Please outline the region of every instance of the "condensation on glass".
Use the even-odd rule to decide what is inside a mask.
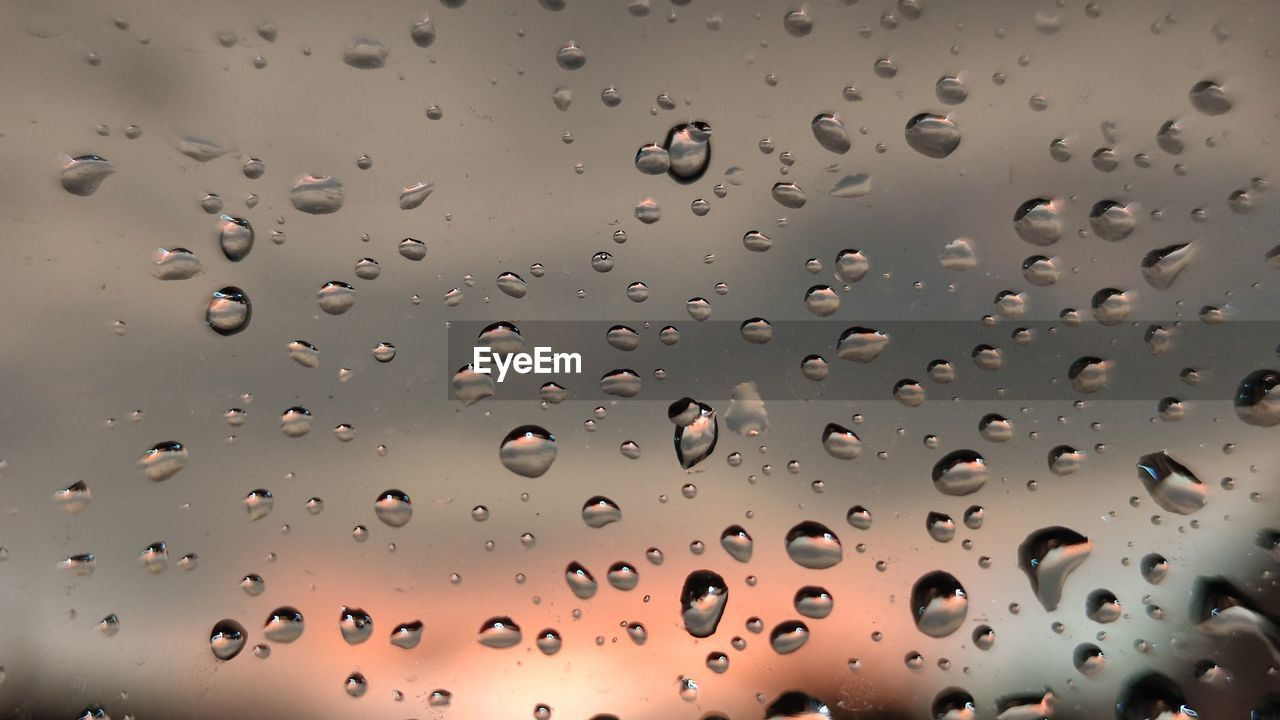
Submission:
[[[1269,2],[830,0],[455,0],[76,3],[10,2],[0,12],[2,286],[7,302],[0,421],[0,716],[18,718],[818,718],[1280,718],[1279,224],[1279,5]],[[471,366],[474,350],[579,353],[583,370],[514,375],[501,382]]]

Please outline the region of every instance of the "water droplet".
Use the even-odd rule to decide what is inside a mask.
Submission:
[[[687,576],[681,592],[680,599],[684,627],[689,634],[696,638],[706,638],[714,634],[723,615],[729,597],[729,589],[721,576],[709,570],[696,570]]]
[[[265,489],[257,489],[248,493],[243,501],[250,520],[255,521],[264,518],[269,515],[273,508],[274,502],[274,498],[271,492]]]
[[[1013,222],[1016,234],[1023,240],[1033,245],[1042,246],[1052,245],[1060,239],[1063,225],[1060,210],[1056,202],[1042,198],[1035,198],[1025,202],[1019,206],[1014,215]]]
[[[533,425],[524,425],[516,428],[506,435],[500,445],[499,452],[500,461],[509,470],[519,475],[530,478],[540,477],[550,468],[556,457],[557,449],[554,436],[541,427]]]
[[[908,145],[919,153],[931,158],[940,159],[947,157],[957,149],[962,139],[960,131],[951,118],[925,113],[921,113],[910,119],[905,128],[905,138]]]
[[[811,569],[822,569],[829,568],[839,563],[843,557],[843,549],[838,537],[824,525],[813,521],[806,521],[796,525],[789,530],[785,538],[785,546],[788,556],[799,565]]]
[[[345,313],[353,307],[355,301],[356,291],[352,286],[347,283],[339,281],[327,281],[317,292],[317,302],[322,311],[331,315],[340,315]]]
[[[229,336],[240,332],[248,326],[252,313],[252,306],[246,293],[238,287],[228,286],[214,292],[206,313],[206,321],[210,328],[220,335]]]
[[[180,139],[175,148],[184,155],[201,163],[207,162],[222,156],[227,152],[225,148],[214,142],[200,138],[188,136]]]
[[[510,617],[498,616],[486,620],[478,632],[477,641],[484,646],[497,649],[509,648],[519,644],[522,639],[521,629]]]
[[[383,522],[392,527],[402,527],[408,523],[412,517],[413,511],[411,500],[409,496],[401,490],[390,489],[383,492],[376,498],[374,506],[376,516]]]
[[[606,497],[600,496],[594,496],[584,503],[581,513],[583,520],[589,527],[598,529],[622,519],[622,513],[620,507],[613,501]]]
[[[806,624],[798,620],[787,620],[776,625],[770,633],[770,644],[773,650],[781,655],[790,654],[800,649],[807,641],[809,637],[809,631]]]
[[[828,617],[834,609],[834,600],[830,593],[824,588],[815,586],[804,586],[797,591],[793,599],[793,605],[798,613],[806,617],[814,619],[820,619]]]
[[[890,339],[886,333],[868,328],[856,326],[847,329],[841,334],[837,346],[837,356],[842,359],[862,363],[869,363],[878,357],[888,346]]]
[[[669,154],[670,164],[669,175],[678,182],[689,183],[699,179],[709,166],[711,157],[711,147],[710,142],[711,128],[706,122],[695,121],[675,126],[669,131],[664,146]]]
[[[688,470],[711,455],[715,448],[718,438],[718,420],[714,409],[703,403],[696,403],[697,413],[689,422],[676,427],[674,435],[674,445],[677,459],[683,469]]]
[[[1074,390],[1081,393],[1094,393],[1104,388],[1107,382],[1107,372],[1108,364],[1100,358],[1089,356],[1085,356],[1075,360],[1068,370],[1068,377]]]
[[[1189,92],[1189,99],[1192,106],[1201,113],[1212,116],[1223,114],[1232,109],[1232,102],[1222,86],[1216,82],[1209,80],[1203,80],[1194,84]]]
[[[175,441],[165,441],[156,444],[145,452],[138,460],[139,465],[148,479],[158,482],[169,479],[185,468],[189,460],[189,454],[186,448],[182,443]]]
[[[264,625],[263,633],[266,638],[272,642],[291,643],[300,637],[304,630],[304,617],[296,608],[284,606],[272,611]]]
[[[807,203],[807,197],[803,189],[793,183],[776,183],[772,189],[772,196],[774,200],[784,207],[794,209],[802,208]]]
[[[343,51],[342,58],[343,62],[349,66],[360,70],[378,69],[385,66],[389,50],[383,45],[375,40],[359,38],[352,45]]]
[[[1252,372],[1241,381],[1235,393],[1234,402],[1235,411],[1238,417],[1247,424],[1259,427],[1273,427],[1280,423],[1280,392],[1272,393],[1280,383],[1280,373],[1273,370],[1264,369]]]
[[[281,416],[281,430],[287,437],[296,438],[304,436],[312,429],[312,417],[310,411],[303,407],[295,406],[284,411]]]
[[[434,184],[429,182],[419,182],[406,186],[401,191],[399,197],[399,206],[401,210],[411,210],[421,206],[426,199],[431,195],[434,190]]]
[[[290,201],[295,209],[310,214],[328,214],[336,212],[341,209],[345,201],[345,192],[342,182],[333,177],[325,176],[305,175],[298,178],[290,192]]]
[[[243,648],[247,640],[247,632],[241,624],[231,619],[224,619],[213,625],[210,636],[210,647],[212,652],[217,659],[225,661],[233,659]]]
[[[965,449],[950,452],[933,466],[932,477],[935,486],[942,494],[957,496],[969,495],[981,489],[988,479],[988,470],[983,456],[974,451]]]
[[[350,646],[365,642],[372,636],[373,628],[373,621],[370,615],[362,609],[356,608],[350,608],[343,606],[340,611],[339,626],[342,637]]]
[[[437,38],[437,32],[433,20],[428,16],[424,14],[412,27],[410,32],[412,41],[419,47],[425,48],[431,46]]]
[[[562,68],[566,70],[576,70],[581,68],[585,65],[587,60],[585,52],[582,49],[575,41],[570,40],[563,45],[557,52],[556,57],[557,64]]]
[[[725,529],[720,536],[720,543],[727,553],[736,560],[744,563],[749,562],[752,556],[754,547],[753,539],[745,529],[738,525],[732,525]]]
[[[814,117],[811,123],[811,129],[816,141],[825,149],[836,154],[846,154],[851,148],[851,143],[848,132],[841,118],[837,115],[824,113]]]
[[[1206,503],[1206,487],[1193,472],[1172,457],[1165,451],[1161,451],[1144,455],[1138,461],[1138,473],[1141,481],[1154,501],[1165,510],[1183,515],[1189,515],[1200,509]]]
[[[1046,610],[1055,610],[1059,604],[1067,577],[1092,553],[1093,544],[1088,538],[1070,529],[1059,526],[1042,528],[1030,534],[1019,547],[1019,567],[1026,573],[1039,600]]]
[[[967,615],[968,601],[965,590],[954,576],[942,571],[933,571],[923,576],[914,584],[911,595],[911,607],[916,627],[923,633],[931,637],[940,638],[951,634],[963,624]]]
[[[114,173],[115,169],[111,162],[102,157],[95,155],[84,155],[73,158],[64,154],[61,158],[63,165],[61,173],[61,184],[66,191],[74,195],[85,197],[92,195],[96,192],[104,179]]]
[[[1189,720],[1198,717],[1197,713],[1187,706],[1185,698],[1179,687],[1168,677],[1158,672],[1150,671],[1133,680],[1120,692],[1115,704],[1117,720],[1146,720],[1150,718],[1158,718],[1162,720]]]

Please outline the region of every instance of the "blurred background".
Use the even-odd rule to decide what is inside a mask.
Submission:
[[[4,339],[0,401],[0,716],[154,718],[782,717],[811,712],[842,718],[1146,717],[1273,718],[1280,677],[1276,428],[1242,422],[1231,402],[1244,373],[1276,367],[1277,233],[1277,5],[1270,2],[815,0],[811,2],[626,0],[87,2],[19,0],[0,5],[0,217]],[[453,397],[468,338],[497,321],[557,330],[555,349],[636,373],[644,388],[630,399],[602,393],[597,373],[538,379],[468,404]],[[912,586],[937,569],[963,584],[963,624],[941,638],[920,631]],[[717,411],[716,447],[688,470],[677,458],[667,406],[687,393]],[[680,593],[692,571],[720,574],[730,594],[716,633],[698,639],[685,630]],[[527,424],[554,434],[555,460],[539,478],[518,474],[499,458],[504,437]],[[788,531],[809,520],[838,536],[842,560],[823,570],[803,566],[787,552]],[[934,469],[957,449],[981,453],[987,483],[967,497],[940,493]],[[1042,586],[1062,589],[1048,610],[1019,562],[1019,546],[1036,531],[1061,526],[1090,543],[1033,546]],[[839,358],[838,338],[851,326],[888,330],[890,349],[868,365]],[[1080,393],[1067,372],[1077,357],[1099,357],[1107,387]],[[1163,450],[1176,460],[1172,484],[1148,490],[1142,458]],[[409,496],[413,519],[393,527],[374,508],[388,489]],[[520,642],[499,650],[476,639],[492,617],[519,625]],[[305,617],[292,643],[267,637],[269,618],[284,607]],[[599,495],[618,505],[620,520],[592,528],[582,507]],[[754,539],[749,563],[726,552],[720,536],[736,524]],[[603,329],[619,322],[635,330],[642,349],[632,355],[608,343]],[[344,640],[343,607],[373,618],[367,641]],[[767,347],[742,341],[737,325],[758,317],[776,328]],[[826,618],[794,601],[801,587],[819,587],[834,601]],[[565,580],[570,562],[588,569],[600,587],[583,600]],[[829,422],[858,435],[856,459],[823,441]],[[634,590],[614,588],[607,575],[617,561],[639,573]],[[421,621],[417,647],[392,645],[393,628]],[[1119,600],[1118,618],[1092,611],[1099,589]],[[811,353],[829,364],[825,381],[801,371]],[[1196,593],[1201,577],[1225,577],[1230,591]],[[775,704],[788,690],[806,693],[812,705]],[[562,639],[552,655],[536,643],[549,629]],[[536,389],[548,378],[566,388],[564,400]],[[231,286],[249,298],[246,306],[213,294]],[[949,360],[956,383],[928,369]],[[808,629],[772,639],[795,620]]]

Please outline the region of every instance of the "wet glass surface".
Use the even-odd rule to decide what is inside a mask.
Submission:
[[[1278,4],[1266,2],[525,0],[89,3],[58,0],[0,7],[1,270],[5,312],[0,432],[0,718],[37,718],[967,718],[1280,719],[1279,375]],[[505,357],[543,347],[565,357],[547,373],[479,373],[476,347]]]

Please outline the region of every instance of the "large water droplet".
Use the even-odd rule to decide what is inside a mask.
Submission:
[[[1198,717],[1197,713],[1188,707],[1181,689],[1168,677],[1158,672],[1150,671],[1130,681],[1117,697],[1115,705],[1117,720],[1189,720]]]
[[[1253,371],[1240,382],[1234,397],[1234,405],[1237,416],[1247,424],[1259,427],[1273,427],[1280,424],[1280,392],[1274,392],[1280,383],[1280,372],[1268,369]]]
[[[252,315],[252,306],[246,293],[238,287],[228,286],[214,292],[206,313],[206,321],[210,328],[222,336],[229,336],[240,332],[248,326]]]
[[[246,257],[253,248],[254,240],[254,231],[248,220],[223,214],[219,219],[217,226],[219,237],[219,245],[225,257],[232,262],[238,262]]]
[[[847,129],[839,116],[831,114],[819,114],[811,121],[811,130],[818,143],[824,148],[834,153],[841,154],[847,153],[851,148],[851,143]]]
[[[303,615],[294,607],[284,606],[273,611],[265,622],[263,632],[265,637],[272,642],[290,643],[298,639],[304,631],[305,627]]]
[[[788,620],[780,623],[774,627],[769,636],[771,648],[780,655],[790,654],[800,649],[807,641],[809,637],[809,631],[806,624],[798,620]]]
[[[212,652],[217,659],[225,661],[233,659],[242,650],[247,640],[247,632],[241,624],[231,619],[224,619],[213,625],[210,636],[210,647]]]
[[[1165,510],[1179,514],[1188,515],[1200,509],[1206,503],[1206,485],[1190,470],[1162,450],[1141,457],[1137,464],[1139,477],[1148,492],[1156,503]]]
[[[501,463],[509,470],[519,475],[530,478],[540,477],[549,469],[556,458],[557,450],[555,437],[543,428],[533,425],[524,425],[516,428],[506,435],[500,445],[499,456]]]
[[[1202,113],[1212,116],[1227,113],[1232,107],[1232,102],[1222,86],[1216,82],[1209,80],[1203,80],[1194,84],[1189,92],[1189,99],[1193,107]]]
[[[916,627],[923,633],[931,637],[944,637],[951,634],[962,625],[967,615],[968,601],[965,590],[954,576],[942,571],[935,571],[922,576],[913,586],[911,597],[911,607]]]
[[[95,193],[104,179],[114,173],[115,169],[111,162],[102,157],[95,155],[84,155],[73,158],[64,155],[61,176],[61,184],[66,191],[77,196],[86,197]]]
[[[182,443],[175,441],[164,441],[157,444],[143,453],[138,462],[147,478],[154,481],[161,481],[169,479],[185,468],[189,460],[189,452]]]
[[[862,363],[868,363],[876,359],[889,346],[890,338],[887,333],[864,327],[857,326],[846,329],[841,335],[837,344],[837,356],[842,359]]]
[[[732,525],[724,530],[720,537],[720,544],[730,556],[742,563],[749,562],[752,556],[754,547],[753,540],[749,533],[739,525]]]
[[[485,621],[478,632],[477,641],[484,646],[497,649],[509,648],[519,644],[522,638],[521,629],[510,617],[502,616],[496,616]]]
[[[380,494],[375,501],[375,513],[380,520],[391,527],[401,527],[407,524],[412,517],[413,511],[412,504],[409,496],[401,490],[389,489]]]
[[[729,589],[721,576],[709,570],[696,570],[687,576],[681,592],[680,599],[684,627],[689,634],[696,638],[706,638],[714,634],[723,615],[729,596]]]
[[[1059,604],[1068,575],[1090,555],[1094,546],[1088,538],[1070,529],[1059,526],[1042,528],[1030,534],[1019,547],[1019,565],[1028,576],[1033,590],[1046,610],[1055,610]]]
[[[572,562],[565,568],[565,578],[568,585],[574,595],[581,599],[588,599],[594,596],[598,589],[598,584],[595,578],[584,566],[577,562]]]
[[[598,529],[622,519],[622,513],[620,507],[612,500],[603,496],[594,496],[586,501],[582,508],[581,515],[585,523],[590,527]]]
[[[932,478],[935,486],[942,494],[957,496],[968,495],[978,491],[988,481],[988,471],[985,460],[981,454],[971,450],[964,449],[954,451],[941,458],[932,468]]]
[[[711,455],[718,440],[718,420],[714,409],[703,403],[697,403],[697,415],[687,424],[677,426],[674,435],[674,444],[676,456],[682,468],[688,470]]]
[[[1063,223],[1058,205],[1052,200],[1041,198],[1035,198],[1025,202],[1016,209],[1013,219],[1015,232],[1023,240],[1036,246],[1047,246],[1056,243],[1061,237]]]
[[[342,182],[333,177],[325,176],[304,175],[296,181],[290,193],[290,200],[295,209],[310,214],[328,214],[336,212],[341,209],[345,201],[345,192]]]
[[[788,556],[795,562],[803,567],[814,569],[825,569],[836,565],[843,559],[843,549],[839,539],[828,527],[813,521],[804,521],[792,527],[785,536],[785,546]]]
[[[936,159],[942,159],[953,153],[961,143],[961,134],[959,129],[951,118],[925,113],[921,113],[910,119],[905,127],[905,138],[908,145],[922,155]]]
[[[359,608],[349,608],[344,606],[340,611],[339,626],[342,637],[350,646],[365,642],[371,637],[373,630],[373,620],[367,612]]]
[[[696,121],[675,126],[668,133],[664,146],[669,155],[670,163],[669,175],[678,182],[687,183],[695,181],[704,174],[709,165],[711,157],[711,147],[710,142],[711,128],[706,122]]]

